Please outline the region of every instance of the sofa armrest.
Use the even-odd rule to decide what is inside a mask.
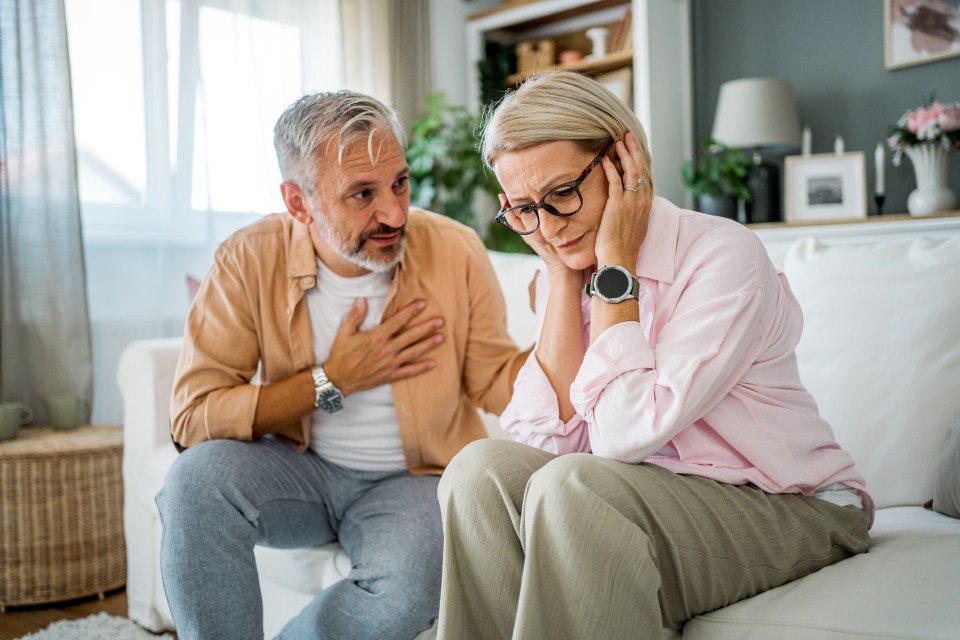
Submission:
[[[128,618],[157,633],[172,627],[160,579],[159,564],[160,525],[153,499],[167,467],[176,454],[170,435],[169,420],[169,406],[176,367],[183,338],[132,341],[125,349],[118,362],[117,379],[123,403],[123,426],[124,524],[127,552],[127,586]]]
[[[134,341],[126,347],[120,358],[117,371],[118,382],[123,402],[124,452],[125,463],[139,464],[147,454],[163,446],[172,446],[169,422],[169,406],[176,366],[182,344],[182,337]]]

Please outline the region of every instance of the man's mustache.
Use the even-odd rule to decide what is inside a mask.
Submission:
[[[373,236],[391,235],[398,232],[400,233],[401,238],[405,236],[406,229],[405,225],[396,228],[381,223],[377,228],[363,232],[360,237],[359,241],[359,245],[362,245]]]

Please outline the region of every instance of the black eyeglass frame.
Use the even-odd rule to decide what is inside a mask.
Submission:
[[[575,180],[559,184],[549,189],[539,201],[531,203],[504,208],[502,207],[495,217],[495,221],[502,224],[515,233],[522,235],[529,235],[536,232],[539,228],[540,224],[539,210],[542,209],[557,217],[569,217],[574,215],[582,209],[583,203],[583,197],[579,187],[597,165],[601,163],[602,159],[614,142],[608,142]],[[568,213],[560,213],[551,205],[546,203],[546,199],[560,189],[573,188],[580,200],[580,204],[575,211]],[[524,209],[533,209],[537,222],[536,226],[530,231],[519,231],[513,228],[506,220],[506,216],[509,212]]]

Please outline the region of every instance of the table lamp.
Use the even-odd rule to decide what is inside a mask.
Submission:
[[[721,84],[714,122],[712,137],[728,146],[752,150],[753,164],[749,173],[747,186],[752,199],[746,206],[747,222],[769,222],[781,220],[780,189],[779,171],[777,165],[763,160],[761,150],[786,153],[799,147],[801,136],[793,89],[788,81],[772,78],[743,78]]]

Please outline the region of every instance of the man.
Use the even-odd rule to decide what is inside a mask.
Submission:
[[[471,230],[441,216],[409,208],[409,170],[401,147],[402,132],[394,111],[370,97],[348,92],[305,96],[288,108],[275,125],[275,142],[282,175],[281,193],[290,215],[273,214],[239,231],[223,243],[190,311],[171,404],[173,439],[184,451],[173,466],[157,499],[164,527],[160,569],[180,640],[262,638],[262,614],[253,546],[304,547],[338,540],[353,561],[349,577],[324,591],[282,630],[280,638],[413,638],[438,616],[443,537],[436,493],[438,475],[462,446],[485,435],[475,407],[499,414],[508,401],[516,371],[525,359],[506,334],[504,302],[482,244]]]

